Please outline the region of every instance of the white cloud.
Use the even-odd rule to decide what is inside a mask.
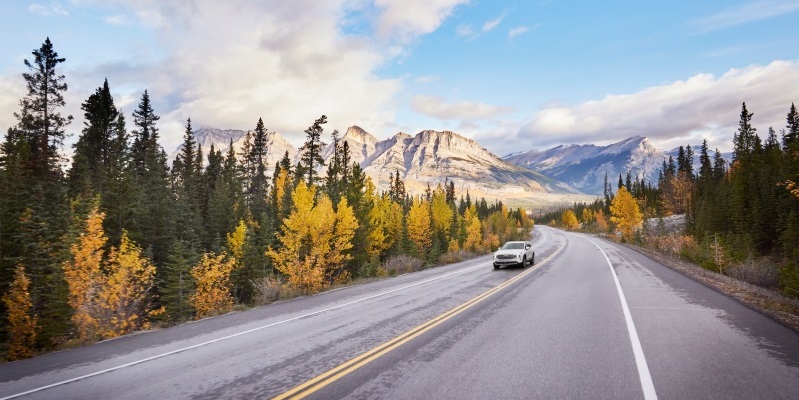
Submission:
[[[799,3],[794,0],[766,0],[751,2],[731,8],[725,10],[718,13],[699,18],[692,21],[691,24],[698,29],[698,33],[702,33],[729,28],[747,23],[779,16],[799,11]]]
[[[503,15],[494,19],[488,21],[484,23],[482,27],[482,31],[485,33],[490,31],[497,27],[502,21],[504,18],[504,13]]]
[[[470,121],[489,118],[508,113],[513,112],[514,108],[494,105],[478,102],[467,101],[453,102],[448,102],[443,98],[435,96],[417,95],[412,100],[412,106],[413,110],[428,116],[444,120],[455,120]]]
[[[440,76],[418,76],[414,78],[414,82],[418,84],[426,84],[436,82],[440,80]]]
[[[517,27],[511,28],[508,33],[508,37],[511,39],[524,33],[528,32],[532,28],[525,26],[519,26]]]
[[[112,15],[104,17],[104,21],[106,24],[113,25],[128,25],[129,21],[127,16],[123,14],[115,14],[117,15]]]
[[[446,18],[450,15],[456,6],[468,3],[468,0],[375,0],[375,5],[381,10],[377,20],[377,33],[381,38],[399,42],[406,42],[418,36],[432,32],[437,29]]]
[[[518,135],[541,146],[568,143],[605,143],[619,140],[635,135],[647,136],[665,149],[675,144],[699,143],[705,137],[712,146],[728,149],[738,122],[742,102],[746,102],[749,110],[754,113],[753,123],[764,135],[770,125],[778,131],[785,125],[785,116],[791,103],[799,101],[799,61],[775,61],[765,66],[753,66],[743,69],[732,69],[719,77],[708,74],[698,74],[684,81],[648,88],[636,93],[620,95],[609,95],[600,100],[590,101],[574,106],[548,106],[534,114],[520,129]]]
[[[508,38],[511,39],[528,32],[536,30],[540,25],[540,23],[535,23],[535,24],[528,26],[520,26],[512,28],[508,31]]]
[[[472,39],[476,39],[479,35],[470,24],[460,24],[456,29],[456,35],[460,37],[472,40]]]
[[[28,11],[32,13],[47,17],[60,15],[61,16],[69,16],[69,14],[59,3],[54,3],[49,6],[45,6],[37,3],[33,3],[28,6]]]
[[[146,87],[155,103],[164,147],[169,151],[180,142],[186,118],[191,117],[194,125],[225,128],[252,129],[261,116],[269,130],[278,131],[296,145],[304,140],[303,130],[322,114],[328,115],[327,133],[335,129],[342,131],[352,124],[361,125],[378,134],[386,133],[394,118],[395,96],[400,90],[401,80],[378,77],[374,71],[403,50],[366,37],[341,33],[340,24],[350,0],[327,1],[303,0],[288,2],[280,0],[254,2],[205,0],[195,2],[144,0],[120,0],[141,25],[156,32],[158,41],[131,51],[166,55],[159,60],[145,65],[135,53],[127,60],[120,60],[69,74],[70,92],[88,96],[106,75],[117,98],[135,99],[125,110],[129,115]],[[80,126],[81,121],[76,121],[71,127]]]

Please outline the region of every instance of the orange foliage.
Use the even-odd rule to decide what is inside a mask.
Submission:
[[[230,311],[234,304],[229,285],[230,275],[235,265],[235,259],[229,258],[223,251],[220,255],[216,256],[211,253],[204,253],[199,264],[192,268],[190,272],[196,283],[196,291],[190,300],[196,312],[196,320],[209,316],[221,314]]]
[[[9,360],[17,360],[32,357],[35,343],[37,324],[37,316],[31,315],[32,303],[31,297],[28,289],[30,281],[25,274],[24,266],[19,265],[15,270],[14,279],[11,284],[9,291],[3,296],[2,300],[8,311],[8,333],[9,337],[8,348],[6,358]]]

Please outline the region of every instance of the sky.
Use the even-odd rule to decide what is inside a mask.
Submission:
[[[304,141],[304,130],[323,113],[329,118],[325,133],[357,125],[383,140],[399,132],[414,134],[425,129],[450,130],[478,141],[482,146],[499,155],[566,144],[609,144],[635,135],[648,137],[655,147],[666,150],[707,140],[711,148],[730,150],[743,101],[754,115],[752,124],[764,135],[770,126],[780,132],[791,103],[799,101],[799,53],[796,44],[799,0],[608,1],[350,0],[193,0],[71,0],[30,2],[13,0],[0,3],[0,131],[17,124],[13,115],[24,92],[24,63],[48,36],[65,63],[59,66],[69,86],[64,113],[76,117],[67,130],[73,143],[83,126],[81,105],[107,78],[117,105],[129,116],[146,88],[153,102],[164,147],[170,153],[181,141],[187,117],[195,128],[253,129],[262,117],[268,130],[279,132],[297,147]]]

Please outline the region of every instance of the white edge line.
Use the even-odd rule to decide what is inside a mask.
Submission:
[[[633,351],[643,393],[646,400],[656,400],[657,396],[637,332],[633,322],[629,308],[616,273],[609,258],[603,249],[598,244],[591,240],[586,239],[600,250],[605,258],[613,276],[614,280],[620,299]]]
[[[0,398],[0,400],[9,400],[48,389],[99,375],[153,360],[211,344],[243,335],[315,315],[349,306],[358,303],[424,284],[482,267],[491,263],[482,263],[475,266],[467,268],[398,288],[370,296],[334,306],[295,317],[240,332],[204,342],[131,362],[99,371],[69,379],[8,396]]]

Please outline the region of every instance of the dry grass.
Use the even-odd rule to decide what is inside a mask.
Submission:
[[[399,255],[388,258],[383,264],[382,269],[385,275],[394,275],[422,270],[425,262],[417,258],[406,255]]]

